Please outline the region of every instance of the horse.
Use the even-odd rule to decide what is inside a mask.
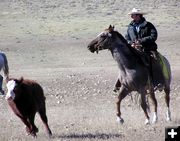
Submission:
[[[25,125],[26,127],[26,131],[28,135],[33,135],[31,136],[36,137],[36,133],[38,132],[38,129],[34,123],[35,115],[38,112],[40,116],[42,121],[45,126],[48,136],[51,137],[52,135],[52,133],[50,129],[48,124],[48,120],[46,115],[45,98],[43,90],[41,86],[36,82],[32,80],[24,79],[22,76],[20,79],[10,78],[7,83],[7,89],[8,91],[6,97],[8,104],[17,117],[18,116]]]
[[[92,52],[92,53],[97,52],[97,54],[100,50],[109,49],[115,61],[117,62],[119,70],[118,82],[120,86],[117,103],[116,102],[117,112],[117,121],[122,124],[124,120],[121,115],[121,101],[129,94],[133,91],[137,91],[140,95],[141,101],[141,106],[144,112],[145,116],[145,124],[150,124],[150,118],[147,111],[148,107],[147,100],[147,95],[149,94],[154,106],[154,112],[153,119],[152,123],[156,123],[158,119],[157,112],[157,101],[155,95],[155,91],[157,90],[153,84],[151,77],[151,74],[148,67],[143,64],[141,58],[136,54],[138,54],[136,49],[132,48],[127,42],[127,41],[119,32],[114,30],[114,26],[110,25],[108,29],[106,29],[102,32],[94,39],[88,44],[88,50]],[[153,79],[157,81],[160,79],[161,82],[165,93],[165,100],[167,108],[166,115],[166,120],[169,121],[171,120],[170,105],[169,106],[170,100],[170,92],[171,72],[170,65],[167,59],[159,53],[159,55],[161,59],[161,66],[158,62],[159,65],[155,65],[154,67],[160,66],[156,71],[156,68],[153,69],[153,74],[155,73],[163,77],[159,78],[158,79],[157,80],[155,76]],[[160,70],[159,68],[164,68]]]
[[[1,52],[0,53],[0,71],[3,70],[6,81],[9,77],[9,70],[7,58],[5,54]],[[4,94],[4,90],[2,89],[3,79],[2,75],[0,75],[0,92],[3,96]]]

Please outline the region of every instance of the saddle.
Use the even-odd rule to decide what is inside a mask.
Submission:
[[[160,87],[164,84],[165,78],[168,77],[168,70],[165,63],[162,55],[157,51],[153,51],[145,52],[142,50],[142,46],[140,45],[135,48],[134,52],[137,56],[139,59],[141,64],[142,64],[146,67],[148,68],[152,82],[155,88]]]
[[[159,53],[156,51],[147,51],[149,52],[144,51],[144,47],[140,44],[136,44],[132,47],[136,50],[134,52],[138,57],[139,58],[140,58],[142,65],[143,63],[146,67],[150,67],[148,66],[152,64],[149,64],[153,61],[158,61],[158,59]]]
[[[149,70],[150,76],[151,81],[154,87],[154,90],[157,90],[162,91],[164,87],[165,79],[168,80],[170,76],[170,71],[167,66],[167,63],[164,57],[157,51],[153,51],[148,54],[139,50],[133,49],[135,48],[130,47],[130,48],[134,54],[135,55],[137,56],[138,60],[140,60],[140,63],[144,65]],[[115,92],[117,92],[121,86],[119,79],[118,79],[115,84],[115,86],[113,90]]]

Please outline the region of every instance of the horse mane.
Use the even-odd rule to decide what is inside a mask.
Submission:
[[[130,43],[129,45],[126,39],[117,31],[114,31],[120,39],[130,50],[130,51],[134,53],[134,52],[138,52],[137,51],[135,48],[131,47]]]
[[[139,58],[140,56],[140,52],[136,49],[130,46],[132,45],[128,44],[127,40],[117,31],[114,31],[120,39],[129,49],[133,54],[134,55]]]
[[[123,43],[125,43],[129,48],[130,46],[127,41],[118,31],[114,31]]]

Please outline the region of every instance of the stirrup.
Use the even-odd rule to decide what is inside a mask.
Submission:
[[[158,85],[154,87],[154,91],[158,90],[161,91],[163,90],[163,85],[159,83]]]
[[[151,55],[150,55],[153,59],[157,61],[158,59],[158,53],[154,51],[151,51]]]

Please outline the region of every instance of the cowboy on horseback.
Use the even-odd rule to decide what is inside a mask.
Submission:
[[[171,120],[170,108],[169,104],[170,100],[170,92],[171,74],[171,70],[170,65],[168,61],[164,56],[159,53],[158,54],[159,58],[157,59],[161,61],[153,61],[153,58],[152,61],[153,67],[153,71],[151,71],[153,74],[153,79],[151,79],[151,75],[149,69],[149,67],[144,66],[138,55],[136,54],[137,50],[132,47],[128,44],[126,39],[117,31],[114,30],[114,26],[110,26],[102,32],[94,39],[89,43],[87,48],[93,53],[98,51],[107,49],[110,51],[112,56],[117,63],[117,65],[119,69],[119,74],[117,78],[118,79],[120,90],[119,88],[118,95],[116,105],[117,114],[117,119],[118,123],[123,123],[124,121],[122,117],[121,108],[121,103],[124,98],[133,91],[135,91],[140,94],[141,98],[141,106],[144,112],[146,118],[145,123],[145,124],[149,124],[150,122],[150,118],[147,111],[148,106],[147,103],[147,93],[148,91],[148,95],[151,99],[154,106],[154,114],[153,118],[152,123],[156,123],[158,118],[157,113],[157,102],[154,91],[155,86],[156,86],[154,82],[157,82],[162,84],[164,92],[165,92],[165,99],[167,108],[166,115],[166,120],[169,121]],[[156,63],[156,62],[160,62],[161,63]],[[162,66],[161,64],[162,61]]]
[[[155,61],[155,59],[157,64],[158,62],[158,58],[159,58],[157,50],[157,45],[155,41],[157,40],[158,35],[157,31],[155,27],[151,22],[147,21],[146,20],[143,16],[144,14],[148,14],[146,13],[141,11],[141,9],[139,9],[133,8],[132,11],[127,15],[131,15],[132,20],[133,19],[128,26],[127,32],[125,36],[125,38],[130,46],[138,50],[137,53],[138,54],[141,61],[145,66],[149,68],[148,70],[150,71],[150,75],[152,78],[153,80],[153,74],[152,61]],[[114,89],[115,93],[119,88],[120,82],[117,82]],[[153,82],[155,87],[161,87],[161,84],[158,82]]]

